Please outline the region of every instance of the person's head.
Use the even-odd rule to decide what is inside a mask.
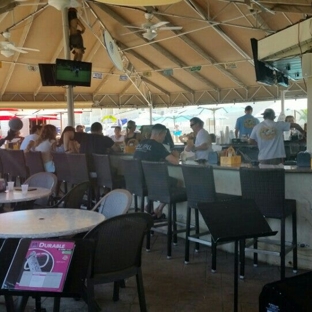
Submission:
[[[77,17],[77,9],[72,7],[68,9],[68,20],[71,21],[72,19],[76,19]]]
[[[245,107],[245,114],[252,114],[253,110],[252,106],[249,105]]]
[[[66,126],[63,131],[60,138],[59,143],[58,141],[58,146],[59,146],[63,145],[64,141],[64,134],[68,132],[72,132],[73,133],[75,132],[75,128],[71,126]]]
[[[103,133],[103,129],[102,124],[98,122],[94,122],[91,126],[91,133],[94,134],[101,134]]]
[[[262,114],[264,119],[274,120],[276,118],[275,113],[273,109],[267,108]]]
[[[153,125],[151,133],[151,139],[153,139],[160,143],[162,143],[164,140],[166,136],[167,132],[167,128],[163,125],[158,123],[158,124]]]
[[[84,127],[81,125],[77,125],[76,128],[76,132],[84,132]]]
[[[295,119],[294,116],[290,115],[289,115],[285,117],[285,122],[295,123]]]
[[[121,127],[120,126],[116,126],[114,129],[114,131],[115,135],[120,136],[121,134]]]
[[[56,127],[54,125],[48,124],[46,125],[44,125],[40,133],[39,138],[42,140],[40,141],[49,140],[54,140],[56,139],[57,131]]]
[[[203,128],[204,124],[204,123],[201,119],[197,117],[192,117],[194,118],[190,119],[190,126],[193,131],[194,132],[196,133]]]
[[[133,120],[129,120],[127,123],[127,131],[132,132],[134,132],[136,129],[136,124]]]
[[[41,131],[42,127],[41,125],[36,125],[32,126],[32,127],[30,131],[31,134],[35,134],[39,135],[40,131]]]

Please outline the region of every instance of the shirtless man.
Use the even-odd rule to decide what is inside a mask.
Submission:
[[[85,49],[83,45],[83,41],[82,34],[84,33],[85,29],[85,28],[81,21],[78,19],[77,14],[77,10],[74,8],[69,8],[68,12],[69,32],[70,36],[69,37],[69,42],[70,48],[72,52],[74,55],[74,61],[82,61],[83,54]]]

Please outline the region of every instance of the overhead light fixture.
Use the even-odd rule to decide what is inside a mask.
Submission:
[[[11,50],[1,50],[1,54],[5,56],[6,57],[10,57],[14,55],[14,52]]]
[[[157,35],[158,34],[153,32],[149,30],[147,32],[143,33],[143,37],[150,41],[154,39]]]
[[[155,6],[166,5],[176,3],[182,1],[180,0],[95,0],[98,2],[109,4],[129,6]]]

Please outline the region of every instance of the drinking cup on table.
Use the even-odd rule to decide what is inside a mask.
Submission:
[[[22,184],[21,186],[23,196],[24,195],[26,195],[28,191],[28,184]]]
[[[8,191],[13,191],[14,189],[14,181],[10,181],[6,183],[8,184]]]

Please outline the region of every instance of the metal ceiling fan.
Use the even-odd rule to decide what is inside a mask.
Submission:
[[[28,51],[32,51],[39,52],[39,50],[37,49],[22,47],[16,47],[14,43],[10,41],[9,40],[10,36],[11,36],[10,32],[6,31],[2,33],[2,35],[5,39],[4,41],[0,41],[0,53],[6,57],[11,57],[15,52],[24,53],[28,53]]]
[[[145,13],[144,15],[147,21],[140,26],[138,26],[126,25],[125,27],[134,29],[138,29],[137,32],[143,32],[142,36],[146,39],[150,41],[157,37],[157,33],[158,31],[169,30],[180,30],[183,28],[179,26],[164,26],[170,23],[168,22],[159,22],[155,24],[154,24],[150,21],[153,19],[154,15],[150,13]]]

